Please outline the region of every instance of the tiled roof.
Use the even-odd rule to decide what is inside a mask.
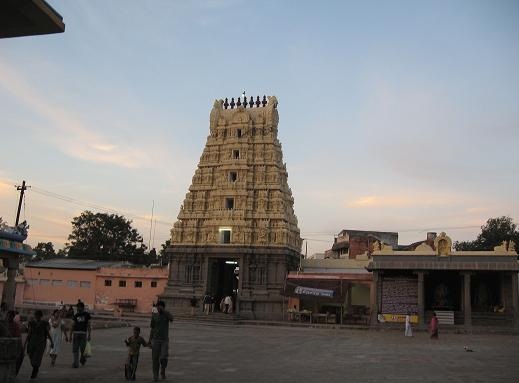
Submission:
[[[55,259],[44,260],[40,261],[27,263],[24,267],[31,267],[62,269],[73,269],[92,270],[96,270],[102,267],[107,267],[120,266],[127,265],[127,262],[114,261],[103,261],[84,259],[55,258]]]

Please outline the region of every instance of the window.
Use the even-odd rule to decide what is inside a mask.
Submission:
[[[187,283],[191,283],[192,281],[192,265],[186,265],[185,268],[184,281]]]
[[[120,280],[119,283],[119,287],[126,287],[126,281],[124,280]]]
[[[193,268],[193,272],[192,270],[193,276],[193,283],[195,283],[195,284],[200,282],[200,265],[194,265]]]
[[[52,286],[54,287],[58,287],[63,285],[63,281],[61,280],[53,280],[52,282]]]
[[[142,281],[135,281],[134,283],[134,287],[137,288],[142,288]]]
[[[38,283],[42,286],[46,286],[50,285],[50,280],[48,279],[40,279],[40,283]]]
[[[89,281],[80,281],[80,288],[90,288],[91,286],[91,282]]]
[[[237,178],[237,172],[229,172],[229,182],[236,182]]]
[[[257,270],[257,284],[264,284],[265,282],[265,270],[263,267],[259,267]]]
[[[237,129],[237,137],[240,138],[242,137],[242,130],[241,129]]]
[[[30,286],[37,285],[38,285],[38,280],[36,279],[26,279],[26,284]]]
[[[157,281],[151,281],[151,286],[152,288],[156,288],[157,286]]]
[[[229,244],[231,241],[231,230],[229,229],[220,229],[220,243],[223,244]]]
[[[112,280],[105,280],[104,282],[104,286],[105,286],[109,287],[112,286]]]
[[[68,280],[67,283],[67,287],[70,288],[76,288],[78,283],[77,282],[77,281],[72,280]]]
[[[233,197],[229,197],[225,199],[225,209],[229,210],[233,210],[234,208],[234,199]]]
[[[235,159],[239,159],[240,157],[240,151],[238,149],[234,149],[232,152],[232,158]]]

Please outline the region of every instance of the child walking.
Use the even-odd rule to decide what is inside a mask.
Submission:
[[[145,339],[140,336],[140,327],[134,327],[132,336],[125,340],[125,344],[127,345],[128,349],[128,356],[127,361],[125,367],[125,376],[127,380],[136,380],[136,371],[138,363],[140,347],[143,346],[149,346],[150,344],[145,341]]]

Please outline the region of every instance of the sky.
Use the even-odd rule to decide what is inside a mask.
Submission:
[[[308,255],[330,248],[335,234],[344,229],[398,231],[400,244],[424,239],[427,231],[447,232],[453,240],[474,240],[487,218],[508,215],[519,221],[517,168],[519,163],[519,1],[266,1],[216,0],[186,1],[81,1],[47,0],[64,18],[66,33],[0,40],[0,217],[13,224],[19,195],[14,186],[24,180],[32,187],[27,191],[22,215],[31,225],[28,244],[51,241],[60,249],[70,235],[72,218],[84,210],[116,212],[130,218],[147,243],[158,248],[169,236],[203,150],[209,130],[209,115],[214,99],[239,96],[244,90],[250,95],[277,95],[280,119],[279,132],[302,237],[307,239]],[[150,229],[152,206],[156,224]]]

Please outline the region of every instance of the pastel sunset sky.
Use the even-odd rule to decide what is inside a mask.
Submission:
[[[344,229],[399,231],[401,244],[423,239],[427,231],[445,231],[455,240],[472,240],[488,218],[507,214],[519,221],[519,22],[519,1],[271,1],[203,0],[199,1],[47,0],[63,17],[67,29],[61,34],[0,40],[0,217],[14,223],[18,194],[13,186],[25,179],[30,185],[22,214],[31,224],[29,244],[47,240],[62,248],[71,230],[71,219],[85,210],[117,212],[132,220],[147,244],[150,238],[150,215],[153,200],[157,222],[151,241],[157,248],[168,238],[207,139],[209,111],[215,98],[238,97],[244,90],[250,95],[276,95],[279,102],[279,133],[302,236],[308,239],[309,254],[330,248],[335,234]]]

